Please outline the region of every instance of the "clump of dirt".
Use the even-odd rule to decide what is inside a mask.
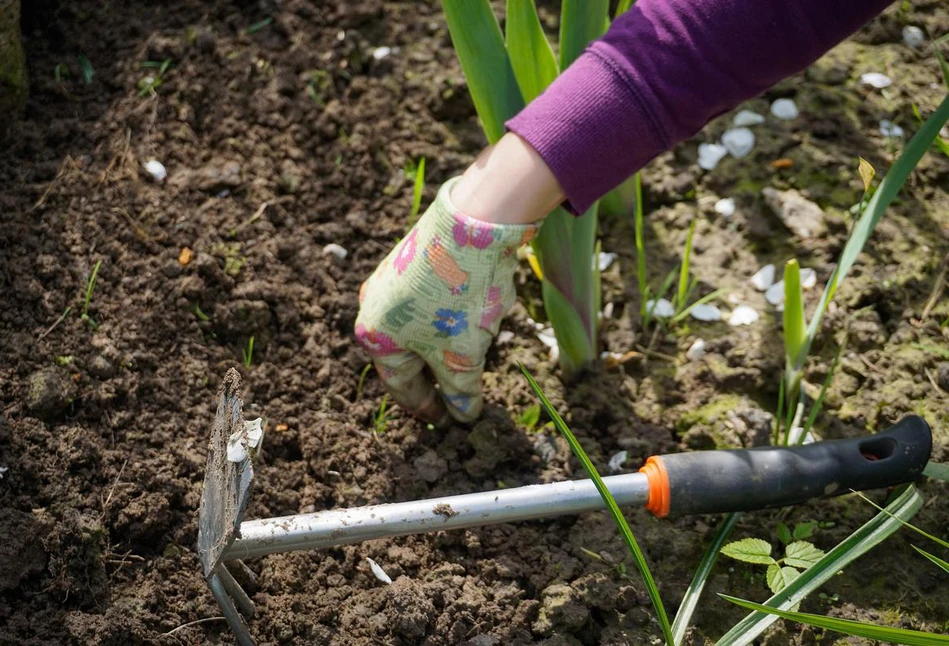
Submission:
[[[645,172],[650,273],[656,284],[677,263],[690,220],[697,220],[693,265],[702,289],[720,288],[763,312],[762,320],[747,329],[691,321],[656,339],[653,353],[611,368],[599,365],[574,386],[563,385],[526,317],[542,316],[537,287],[524,269],[520,303],[503,327],[515,337],[490,351],[485,378],[488,412],[475,426],[436,433],[394,409],[382,429],[374,424],[383,392],[352,336],[359,285],[404,231],[413,193],[407,165],[426,157],[426,204],[443,181],[460,172],[484,143],[437,2],[171,2],[159,5],[45,0],[26,4],[23,22],[31,92],[24,119],[11,127],[0,161],[0,280],[5,304],[0,317],[0,619],[3,644],[78,644],[231,643],[195,559],[196,519],[216,389],[228,367],[244,366],[246,413],[267,419],[249,519],[548,482],[581,475],[566,446],[543,422],[530,429],[517,420],[534,400],[515,365],[519,360],[533,372],[602,471],[613,454],[627,449],[629,469],[662,451],[761,444],[776,400],[782,353],[778,315],[746,281],[760,265],[796,255],[826,281],[853,219],[848,209],[863,191],[853,159],[859,154],[883,171],[904,145],[877,133],[883,117],[914,131],[913,103],[926,115],[941,96],[936,60],[902,45],[900,29],[911,22],[939,35],[949,27],[938,0],[892,9],[802,74],[747,104],[765,115],[772,98],[794,97],[802,117],[759,129],[756,152],[704,174],[694,165],[696,142],[718,138],[728,117],[654,162]],[[646,644],[658,631],[646,597],[609,517],[592,515],[471,529],[254,559],[249,590],[260,612],[250,629],[261,644]],[[817,431],[830,439],[876,430],[911,412],[924,414],[936,432],[935,460],[947,460],[946,300],[938,295],[949,247],[949,159],[928,154],[839,293],[806,373],[807,388],[823,383],[848,320],[858,311]],[[896,537],[825,586],[826,596],[807,600],[806,610],[938,631],[947,613],[940,575]],[[677,606],[718,520],[713,517],[658,521],[641,509],[628,513],[671,613]],[[604,321],[603,348],[621,354],[650,343],[640,326],[631,225],[625,217],[601,218],[603,248],[620,256],[602,279],[614,315]],[[737,534],[774,539],[778,521],[821,520],[816,543],[829,548],[874,513],[859,500],[839,499],[744,517]],[[692,644],[714,640],[743,615],[713,593],[763,599],[767,586],[755,569],[723,561],[715,570],[691,632]],[[823,210],[828,235],[799,241],[764,201],[765,187],[796,192]],[[937,534],[948,519],[940,486],[927,482],[928,503],[916,522]],[[791,625],[774,629],[767,643],[829,643],[831,638]],[[884,94],[858,83],[865,71],[885,71],[898,81]],[[719,197],[736,197],[737,212],[727,220],[712,208]],[[689,362],[684,351],[700,336],[707,342],[703,359]],[[371,574],[365,557],[376,560],[394,581],[387,587]],[[148,160],[161,161],[169,175],[158,183],[143,168]],[[85,305],[92,269],[101,262],[94,289]]]

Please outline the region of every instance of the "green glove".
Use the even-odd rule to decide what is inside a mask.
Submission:
[[[485,354],[500,325],[500,321],[515,299],[513,276],[517,263],[516,250],[534,237],[540,225],[503,225],[480,221],[457,212],[448,197],[455,179],[443,184],[435,201],[406,236],[387,256],[360,289],[360,308],[355,330],[357,340],[368,351],[383,382],[396,401],[427,421],[443,424],[449,420],[445,413],[464,423],[476,419],[482,410],[481,379]],[[437,393],[426,367],[440,389]]]

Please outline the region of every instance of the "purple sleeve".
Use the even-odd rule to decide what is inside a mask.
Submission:
[[[526,139],[539,153],[561,183],[573,211],[582,213],[596,200],[663,151],[697,132],[712,118],[757,95],[781,79],[798,72],[886,7],[893,0],[641,0],[615,21],[605,35],[593,44],[541,95],[507,123],[507,128]]]

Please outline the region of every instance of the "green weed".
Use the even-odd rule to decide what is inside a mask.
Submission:
[[[99,270],[103,261],[99,260],[95,264],[87,282],[81,314],[81,320],[89,324],[93,330],[98,330],[98,325],[94,319],[89,315],[89,310]]]
[[[250,369],[252,365],[255,338],[252,334],[248,340],[246,348],[242,348],[242,361],[245,369]]]

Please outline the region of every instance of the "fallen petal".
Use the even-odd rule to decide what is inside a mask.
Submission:
[[[739,305],[731,314],[728,323],[733,326],[738,326],[749,325],[755,322],[759,319],[759,313],[753,308],[746,305]]]
[[[762,267],[751,277],[750,281],[757,291],[766,291],[774,282],[776,268],[774,264],[767,264]]]
[[[793,100],[788,98],[782,98],[774,101],[771,105],[770,112],[771,110],[772,115],[781,120],[793,120],[799,116],[799,112],[798,108]]]
[[[777,306],[783,304],[785,297],[784,280],[780,280],[768,288],[765,293],[766,300],[771,304]]]
[[[657,318],[669,318],[675,315],[675,310],[670,301],[664,298],[657,299],[659,300],[651,299],[646,302],[646,309],[648,313]]]
[[[167,176],[167,171],[164,165],[158,161],[153,159],[147,161],[144,165],[145,170],[155,182],[161,183]]]
[[[765,117],[758,113],[750,110],[744,109],[737,113],[733,119],[733,125],[737,127],[744,127],[758,125],[765,122]]]
[[[323,247],[323,253],[331,255],[341,260],[345,259],[348,255],[348,251],[341,246],[335,243],[329,243]]]
[[[604,271],[614,262],[617,257],[617,253],[600,252],[598,258],[598,268],[600,272]]]
[[[713,170],[718,164],[728,153],[728,149],[723,145],[711,143],[703,143],[698,146],[698,159],[697,163],[699,167],[705,170]]]
[[[816,285],[817,279],[815,270],[810,268],[802,268],[800,271],[800,281],[803,289],[811,289]]]
[[[8,471],[9,467],[0,466],[0,479],[3,479],[5,473]]]
[[[716,306],[708,304],[699,304],[692,307],[689,314],[694,318],[700,321],[717,321],[721,320],[722,316],[721,310]]]
[[[383,59],[390,55],[392,51],[390,47],[385,46],[381,46],[373,50],[372,55],[373,59],[378,61]]]
[[[686,353],[686,357],[691,361],[697,361],[704,357],[706,351],[705,348],[705,341],[699,337],[691,344]]]
[[[861,81],[865,84],[869,85],[877,89],[882,89],[888,87],[892,84],[892,79],[884,74],[876,72],[869,72],[861,75]]]
[[[755,135],[749,128],[734,128],[725,131],[722,137],[722,143],[731,155],[736,158],[742,158],[748,155],[754,147],[755,141]]]
[[[715,203],[714,208],[715,211],[726,218],[731,216],[735,213],[736,207],[736,203],[734,198],[722,198]]]
[[[884,137],[901,138],[904,136],[904,131],[901,126],[898,125],[889,120],[884,119],[880,121],[879,131]]]
[[[905,45],[912,48],[916,48],[922,45],[925,41],[925,36],[923,30],[919,27],[909,25],[911,26],[905,26],[902,31],[903,41]]]
[[[366,561],[369,563],[371,571],[376,578],[380,581],[388,585],[392,583],[392,580],[385,572],[373,559],[366,557]]]
[[[500,332],[497,336],[497,342],[500,346],[507,343],[514,339],[515,335],[514,333],[508,330],[505,330]]]
[[[608,466],[611,472],[615,473],[621,471],[623,463],[628,459],[628,450],[621,450],[611,457],[608,462]]]

